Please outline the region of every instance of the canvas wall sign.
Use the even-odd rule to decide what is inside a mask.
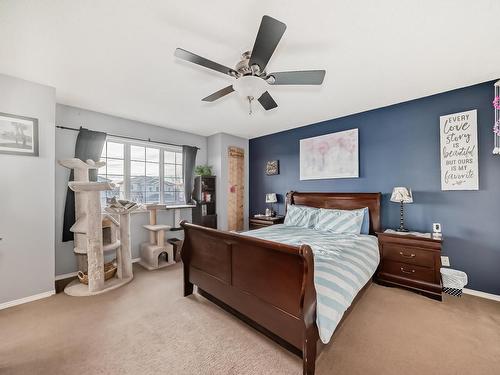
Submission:
[[[477,110],[456,113],[440,117],[440,137],[441,159],[441,188],[443,191],[454,190],[479,190],[479,184],[478,155],[477,132]]]
[[[300,180],[320,179],[343,178],[355,178],[359,177],[358,128],[345,131],[300,140]]]
[[[33,118],[13,115],[4,113],[0,113],[0,153],[33,156],[38,156],[38,120]]]

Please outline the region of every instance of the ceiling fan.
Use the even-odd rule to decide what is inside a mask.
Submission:
[[[179,58],[228,75],[237,79],[234,83],[202,99],[206,102],[213,102],[235,91],[249,102],[250,114],[252,113],[252,101],[256,98],[265,110],[270,110],[278,106],[267,90],[267,85],[322,85],[326,70],[318,70],[290,71],[267,73],[265,69],[286,29],[285,24],[265,14],[262,19],[252,51],[242,53],[242,60],[237,63],[234,69],[225,66],[180,48],[175,49],[175,56]]]

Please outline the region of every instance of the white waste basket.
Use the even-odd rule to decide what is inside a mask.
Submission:
[[[443,288],[443,292],[451,295],[460,297],[462,295],[462,291],[464,287],[468,282],[467,274],[465,272],[448,268],[441,268],[440,270],[441,272]]]

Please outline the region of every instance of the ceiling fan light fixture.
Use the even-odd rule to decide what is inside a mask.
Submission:
[[[244,76],[237,79],[236,80],[233,85],[233,89],[243,98],[246,99],[250,97],[257,99],[265,92],[267,91],[267,82],[259,77],[253,76],[247,75],[249,76]]]
[[[225,74],[235,79],[234,84],[225,87],[203,98],[203,102],[213,102],[235,91],[248,103],[250,115],[252,111],[252,103],[255,99],[267,112],[279,106],[268,91],[268,87],[278,85],[322,85],[325,75],[325,70],[307,70],[266,73],[266,67],[286,29],[286,24],[264,14],[252,49],[243,53],[241,59],[236,65],[235,70],[181,48],[176,49],[174,55],[179,58],[209,69]]]

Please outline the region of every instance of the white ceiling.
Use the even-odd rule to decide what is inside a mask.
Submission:
[[[203,135],[224,132],[250,138],[396,103],[500,77],[500,48],[498,42],[500,0],[384,0],[378,1],[356,0],[261,1],[127,0],[45,0],[0,0],[0,72],[56,87],[57,102]],[[247,112],[247,104],[234,93],[214,103],[203,103],[200,99],[232,83],[232,78],[176,59],[173,55],[175,47],[181,47],[233,68],[243,51],[251,49],[261,18],[265,13],[286,23],[287,30],[266,71],[279,71],[301,69],[327,69],[323,87],[274,86],[269,89],[279,108],[266,112],[258,105],[251,117]]]

